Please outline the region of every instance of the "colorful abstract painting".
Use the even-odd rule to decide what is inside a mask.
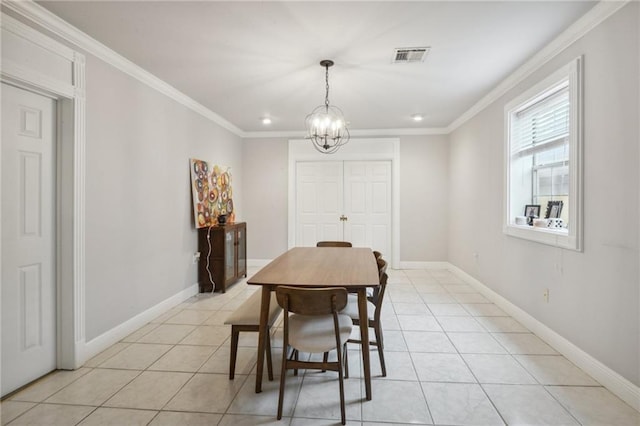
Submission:
[[[196,228],[202,228],[212,226],[217,224],[217,219],[219,215],[223,214],[227,215],[227,222],[234,222],[235,216],[232,198],[231,174],[228,169],[217,165],[212,165],[206,161],[195,159],[190,159],[192,189],[194,213]]]

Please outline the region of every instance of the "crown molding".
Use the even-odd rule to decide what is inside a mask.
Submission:
[[[236,126],[159,78],[119,54],[31,0],[4,0],[2,3],[4,7],[28,19],[34,23],[109,64],[197,113],[210,120],[236,135],[242,137],[244,132]]]
[[[552,41],[543,48],[503,81],[484,97],[450,124],[446,129],[448,134],[452,132],[486,108],[556,56],[561,52],[627,4],[632,0],[602,0],[584,15]]]
[[[175,88],[68,23],[31,0],[2,0],[3,6],[28,19],[40,26],[113,66],[197,113],[212,121],[236,135],[243,138],[289,138],[303,137],[304,131],[244,131],[225,119]],[[520,67],[468,110],[446,127],[442,128],[419,128],[352,130],[351,136],[373,136],[445,135],[452,132],[486,108],[569,46],[623,7],[632,0],[602,0],[583,16]]]
[[[449,133],[448,128],[397,128],[395,129],[353,129],[349,130],[350,136],[355,137],[394,137],[401,136],[424,135],[445,135]],[[253,132],[243,132],[242,137],[249,138],[291,138],[304,139],[307,134],[303,131],[261,131]]]

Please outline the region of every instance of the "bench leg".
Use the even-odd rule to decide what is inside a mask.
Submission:
[[[231,341],[230,367],[229,372],[229,379],[232,380],[234,379],[236,363],[239,335],[239,331],[236,326],[232,326]]]

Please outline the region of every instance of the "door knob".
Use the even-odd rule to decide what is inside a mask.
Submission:
[[[341,221],[348,221],[348,217],[347,217],[343,215],[341,215],[340,220]]]

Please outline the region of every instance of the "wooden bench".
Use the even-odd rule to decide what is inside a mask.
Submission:
[[[234,379],[239,337],[239,333],[249,331],[254,332],[258,332],[259,328],[261,305],[261,291],[256,291],[226,319],[225,324],[232,326],[231,335],[231,354],[230,359],[229,380]],[[271,295],[269,314],[267,338],[265,347],[269,381],[273,379],[273,371],[271,355],[270,332],[271,327],[282,310],[282,308],[278,305],[274,291]]]

